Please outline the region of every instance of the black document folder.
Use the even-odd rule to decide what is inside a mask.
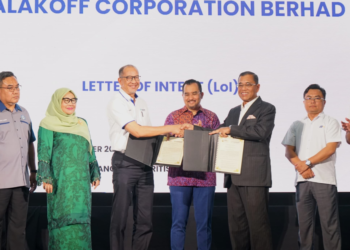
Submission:
[[[215,165],[219,134],[209,135],[209,131],[189,130],[185,130],[184,137],[184,146],[183,169],[189,171],[211,172],[215,172]]]
[[[163,138],[163,136],[159,136],[142,138],[137,138],[133,136],[130,133],[125,152],[125,155],[145,165],[152,167],[156,161]]]
[[[157,159],[160,149],[164,136],[160,136],[141,138],[137,138],[133,136],[130,133],[129,138],[127,144],[127,149],[126,147],[125,155],[143,164],[151,167],[154,165],[165,165],[156,163]],[[172,165],[168,164],[165,166],[176,167],[181,167],[178,165]]]

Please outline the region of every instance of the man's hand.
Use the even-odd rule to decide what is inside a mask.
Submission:
[[[176,137],[184,137],[184,130],[182,129],[182,125],[178,124],[179,125],[170,125],[174,127],[173,130],[172,135],[174,135]],[[168,136],[169,138],[169,135]]]
[[[221,128],[220,128],[209,133],[209,135],[218,134],[221,136],[219,137],[226,137],[230,134],[231,130],[229,127],[223,127]]]
[[[45,190],[47,194],[48,192],[48,194],[53,192],[53,188],[52,184],[50,184],[43,182],[43,187]]]
[[[173,129],[172,130],[173,132],[171,133],[167,133],[166,135],[168,141],[171,136],[180,137],[184,137],[184,130],[182,128],[183,125],[177,124],[179,125],[170,125],[168,126],[172,126]]]
[[[314,177],[315,175],[311,168],[309,168],[301,174],[304,179],[309,179]]]
[[[100,180],[95,180],[97,181],[92,182],[92,187],[94,187],[94,191],[100,184]]]
[[[174,125],[171,126],[176,126],[176,130],[171,134],[167,134],[167,140],[169,140],[169,138],[172,134],[173,135],[176,137],[184,137],[184,130],[192,130],[194,129],[194,125],[187,123],[184,124]],[[202,126],[202,122],[200,121],[199,120],[198,124],[194,124],[197,126],[201,126],[200,127]],[[181,127],[178,127],[179,126]]]
[[[309,179],[314,177],[315,176],[314,173],[311,168],[307,165],[306,166],[306,161],[300,161],[296,164],[295,165],[295,169],[301,174],[304,179]]]
[[[36,173],[31,173],[30,176],[30,193],[32,193],[36,190],[37,184],[36,177]]]
[[[186,123],[185,124],[181,124],[181,129],[184,130],[193,130],[194,129],[194,125]],[[195,125],[200,126],[202,125],[201,121],[200,120],[198,124]]]
[[[310,166],[306,165],[306,161],[301,161],[296,164],[295,165],[295,169],[301,174],[306,171],[309,167]]]
[[[201,127],[202,127],[202,123],[200,119],[199,122],[196,124],[194,125]]]
[[[348,122],[345,122],[341,121],[341,123],[343,130],[348,131],[346,132],[350,131],[350,119],[346,118],[344,119]]]

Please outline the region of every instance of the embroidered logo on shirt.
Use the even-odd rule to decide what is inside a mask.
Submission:
[[[26,119],[24,115],[21,115],[21,120],[26,120]]]
[[[318,128],[323,128],[325,126],[322,125]]]

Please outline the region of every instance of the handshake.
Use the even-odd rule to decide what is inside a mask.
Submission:
[[[199,120],[198,124],[193,125],[193,124],[186,123],[177,125],[171,125],[169,126],[173,126],[172,131],[169,135],[168,133],[167,136],[184,137],[184,131],[187,130],[194,130],[194,126],[197,126],[202,127],[202,122],[200,121]],[[212,131],[208,134],[211,135],[216,134],[220,134],[221,137],[226,137],[230,134],[231,130],[230,127],[221,127],[221,128]]]
[[[180,137],[184,137],[184,131],[187,130],[192,130],[194,129],[194,125],[187,123],[183,124],[173,125],[168,125],[172,127],[171,130],[172,132],[167,134],[168,139],[171,136]],[[200,120],[198,124],[194,124],[197,126],[202,126],[202,124]]]

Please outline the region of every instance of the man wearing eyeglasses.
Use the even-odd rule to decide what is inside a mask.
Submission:
[[[29,114],[26,109],[17,104],[20,97],[20,87],[15,76],[12,72],[1,72],[0,75],[0,174],[0,225],[6,226],[3,220],[6,212],[8,209],[7,244],[7,249],[26,249],[25,231],[28,205],[29,192],[33,192],[36,188],[36,174],[34,142],[35,138],[32,128],[32,123]],[[28,166],[30,169],[30,177],[29,175]]]
[[[131,134],[136,137],[150,137],[165,134],[172,133],[176,135],[183,135],[183,130],[180,129],[182,125],[172,125],[156,127],[151,127],[149,112],[146,102],[137,95],[136,92],[140,85],[140,77],[137,69],[132,65],[127,65],[119,69],[119,76],[118,80],[121,86],[120,92],[116,93],[108,106],[107,113],[110,129],[110,134],[111,146],[114,153],[112,159],[114,192],[113,199],[110,229],[110,249],[117,250],[124,250],[124,238],[129,206],[133,200],[133,215],[134,221],[132,245],[134,250],[148,249],[152,233],[153,190],[154,190],[153,171],[151,167],[137,162],[124,154],[129,136]]]
[[[244,250],[248,249],[257,250],[272,250],[272,241],[270,225],[268,214],[268,201],[269,189],[272,185],[271,176],[270,154],[269,145],[273,129],[276,110],[274,106],[269,103],[265,102],[257,95],[260,88],[258,77],[254,72],[246,71],[239,75],[238,93],[243,102],[238,106],[231,109],[227,117],[217,130],[212,131],[210,134],[214,134],[218,133],[224,137],[230,136],[245,140],[244,145],[241,174],[225,174],[224,186],[228,188],[227,195],[228,220],[232,249],[237,250]],[[211,130],[187,124],[182,127],[186,129],[205,130]]]
[[[292,163],[296,170],[296,178],[295,182],[296,190],[296,203],[298,215],[299,227],[299,248],[303,250],[309,250],[313,249],[313,240],[314,232],[316,207],[318,210],[321,223],[324,248],[327,250],[341,250],[341,238],[338,208],[336,180],[335,170],[336,154],[336,149],[340,146],[341,140],[341,128],[337,120],[327,115],[323,112],[326,102],[326,91],[317,84],[311,84],[304,92],[304,105],[307,112],[307,116],[300,120],[294,122],[289,129],[282,142],[286,149],[285,157]]]

